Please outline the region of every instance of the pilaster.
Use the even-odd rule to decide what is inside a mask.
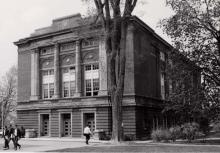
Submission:
[[[60,98],[60,73],[59,68],[60,64],[58,63],[60,63],[59,54],[60,50],[59,52],[59,45],[57,42],[54,47],[54,97],[52,98]]]
[[[33,49],[32,48],[31,59],[31,95],[30,100],[38,100],[39,98],[39,49],[37,48]]]
[[[99,66],[100,80],[100,84],[99,95],[107,95],[107,56],[105,46],[105,42],[104,37],[101,36],[99,42]]]
[[[82,76],[81,72],[82,74],[81,69],[81,51],[80,40],[77,40],[76,43],[76,57],[75,55],[76,61],[76,65],[75,69],[76,75],[76,81],[75,79],[76,85],[76,91],[75,95],[76,97],[80,97],[82,93],[81,84]]]

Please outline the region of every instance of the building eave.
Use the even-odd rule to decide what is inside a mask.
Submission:
[[[156,33],[155,32],[154,30],[145,23],[139,18],[136,16],[132,16],[132,18],[130,20],[135,22],[139,24],[141,26],[148,31],[155,37],[159,40],[165,45],[169,48],[173,49],[173,46],[170,44]]]

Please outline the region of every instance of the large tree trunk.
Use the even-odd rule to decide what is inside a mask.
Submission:
[[[126,44],[126,40],[128,20],[131,16],[131,14],[135,6],[136,6],[137,0],[126,0],[124,3],[124,14],[121,10],[121,0],[94,0],[97,10],[98,15],[102,18],[102,25],[105,31],[105,42],[107,57],[107,72],[108,90],[110,97],[112,105],[112,140],[117,143],[121,141],[123,137],[122,128],[122,104],[124,89],[125,65],[126,58],[125,57]],[[111,12],[110,10],[111,7]]]
[[[110,67],[112,66],[116,68],[113,73],[117,75],[112,76],[110,81],[112,82],[111,87],[112,87],[110,91],[111,91],[112,109],[113,126],[112,129],[112,140],[117,143],[123,140],[123,123],[122,118],[123,114],[122,107],[123,109],[122,104],[124,89],[125,68],[125,64],[126,60],[125,56],[126,46],[127,25],[127,24],[126,20],[125,18],[122,22],[121,20],[120,29],[121,33],[120,36],[120,40],[117,45],[119,47],[117,51],[115,60],[111,59],[113,60]],[[112,57],[114,56],[109,56]]]

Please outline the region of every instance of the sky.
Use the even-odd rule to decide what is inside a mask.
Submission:
[[[1,52],[0,61],[0,76],[3,76],[13,65],[17,65],[17,47],[12,43],[20,39],[28,37],[36,29],[49,26],[52,24],[53,19],[61,17],[78,13],[85,14],[87,11],[88,6],[80,0],[0,0],[0,48],[0,54]],[[170,42],[170,39],[163,33],[161,29],[157,27],[159,21],[164,18],[171,16],[173,12],[169,8],[165,6],[165,0],[140,0],[145,3],[139,3],[135,9],[133,13],[135,15],[142,19],[145,23],[155,30],[161,37]]]

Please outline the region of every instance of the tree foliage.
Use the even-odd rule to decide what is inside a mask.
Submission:
[[[9,113],[10,115],[13,112],[15,112],[16,104],[16,92],[17,74],[17,68],[16,66],[12,66],[6,73],[2,78],[0,82],[1,82],[0,86],[1,100],[1,108],[4,108],[3,109],[3,122],[6,124],[11,122]],[[2,119],[2,109],[1,110],[1,121]]]
[[[167,102],[165,107],[164,112],[171,112],[175,114],[175,115],[178,119],[177,124],[183,124],[183,123],[197,120],[202,117],[207,112],[207,108],[209,108],[209,104],[206,100],[205,96],[204,95],[204,91],[200,85],[200,68],[196,66],[193,62],[190,61],[183,55],[174,50],[169,53],[169,59],[170,57],[169,63],[167,66],[166,75],[167,73],[167,78],[169,81],[169,89],[170,87],[169,93],[167,98]]]
[[[164,30],[173,40],[175,47],[179,50],[186,55],[199,66],[201,67],[204,82],[203,83],[206,98],[209,103],[211,103],[212,107],[215,111],[219,110],[220,96],[220,33],[220,1],[214,0],[167,0],[167,5],[173,9],[175,14],[169,18],[163,20],[159,23]]]

